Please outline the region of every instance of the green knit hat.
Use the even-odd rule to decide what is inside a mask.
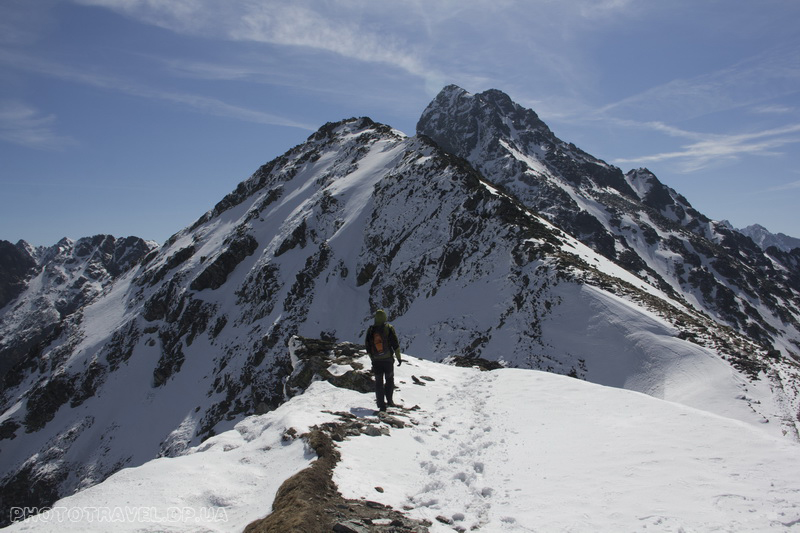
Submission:
[[[379,309],[375,314],[374,323],[377,325],[381,325],[387,322],[387,316],[386,312],[382,309]]]

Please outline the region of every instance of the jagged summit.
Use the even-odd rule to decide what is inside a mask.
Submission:
[[[693,209],[685,198],[659,181],[657,177],[647,169],[635,169],[623,175],[620,170],[558,138],[533,110],[527,109],[512,101],[508,95],[495,88],[474,95],[455,85],[450,85],[442,90],[426,108],[417,125],[417,133],[430,137],[446,150],[469,160],[481,170],[485,169],[501,183],[546,213],[553,211],[553,197],[537,203],[533,197],[538,193],[546,192],[550,195],[559,195],[558,191],[547,185],[541,178],[548,177],[560,188],[576,187],[580,188],[611,189],[624,197],[636,199],[677,221],[688,223],[698,217],[708,221]],[[499,175],[490,164],[494,161],[500,164],[505,171]],[[563,197],[572,208],[580,207]]]
[[[439,93],[423,112],[417,124],[417,133],[430,137],[440,146],[451,153],[459,155],[470,154],[487,144],[492,147],[504,137],[516,139],[520,134],[525,145],[561,143],[534,111],[524,108],[513,102],[509,96],[498,90],[493,89],[474,95],[455,85],[449,85]]]
[[[693,221],[699,221],[703,223],[710,223],[709,219],[694,209],[687,199],[671,188],[665,185],[646,167],[632,170],[625,174],[625,178],[637,194],[639,198],[644,205],[653,209],[660,214],[678,223],[686,225]]]

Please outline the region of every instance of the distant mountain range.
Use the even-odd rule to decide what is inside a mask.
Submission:
[[[157,244],[134,237],[118,239],[108,235],[99,235],[75,241],[65,238],[52,247],[34,247],[22,240],[15,245],[5,241],[0,241],[0,348],[0,377],[17,364],[25,360],[40,347],[50,344],[59,334],[64,320],[102,293],[118,277],[139,262],[145,254],[157,248]]]
[[[800,239],[788,236],[782,233],[772,234],[765,227],[755,224],[736,230],[749,237],[763,249],[766,250],[771,247],[775,247],[779,250],[790,253],[793,249],[800,248]]]
[[[475,95],[449,85],[424,110],[414,137],[361,117],[324,125],[305,142],[264,165],[194,223],[159,246],[139,239],[99,236],[40,249],[3,242],[0,284],[0,376],[3,386],[0,398],[0,518],[13,506],[40,507],[99,482],[123,467],[140,465],[158,456],[175,456],[254,413],[265,413],[287,401],[285,382],[294,369],[286,344],[293,335],[360,342],[375,310],[383,307],[400,333],[403,352],[436,361],[455,355],[500,361],[507,366],[542,370],[641,392],[751,423],[773,434],[798,439],[800,351],[800,249],[762,248],[753,238],[704,216],[645,168],[624,172],[557,138],[533,111],[523,108],[497,89]]]

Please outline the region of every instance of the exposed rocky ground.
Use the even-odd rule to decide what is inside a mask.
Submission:
[[[365,500],[349,500],[342,497],[332,480],[332,471],[340,457],[336,443],[351,438],[367,438],[390,434],[392,428],[401,428],[414,421],[410,415],[419,407],[406,408],[392,408],[392,413],[373,418],[360,418],[348,412],[335,412],[340,420],[314,427],[311,432],[302,435],[290,430],[285,435],[286,439],[304,438],[319,457],[312,465],[284,482],[272,505],[272,512],[265,518],[251,524],[244,530],[248,533],[272,533],[294,531],[333,531],[339,533],[381,533],[428,532],[427,524],[409,519],[399,511],[376,502]],[[370,371],[354,359],[363,356],[364,346],[348,343],[337,343],[317,339],[295,338],[292,348],[297,360],[295,370],[287,381],[287,393],[293,395],[302,393],[314,380],[325,380],[339,387],[364,392],[374,391],[374,383]],[[329,371],[331,365],[352,368],[343,374],[336,376]],[[374,487],[377,492],[383,491],[380,487]]]

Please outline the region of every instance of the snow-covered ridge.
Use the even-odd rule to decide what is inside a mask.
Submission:
[[[800,447],[740,422],[637,393],[537,371],[506,369],[488,371],[443,365],[404,355],[404,365],[396,367],[397,397],[406,408],[390,411],[403,427],[375,416],[373,395],[339,388],[325,381],[313,381],[304,392],[268,414],[246,418],[233,428],[174,458],[162,458],[117,473],[104,482],[53,504],[53,511],[10,526],[7,531],[107,531],[111,524],[117,532],[148,530],[234,532],[270,513],[269,503],[285,479],[309,465],[314,456],[298,436],[321,424],[335,422],[340,411],[380,430],[350,437],[337,445],[342,456],[332,476],[344,498],[377,501],[424,523],[430,532],[448,532],[454,529],[496,531],[557,531],[690,530],[783,531],[800,522],[800,493],[795,484],[800,475]],[[361,522],[361,526],[378,532],[389,521]],[[351,369],[369,365],[367,357],[350,359]]]

